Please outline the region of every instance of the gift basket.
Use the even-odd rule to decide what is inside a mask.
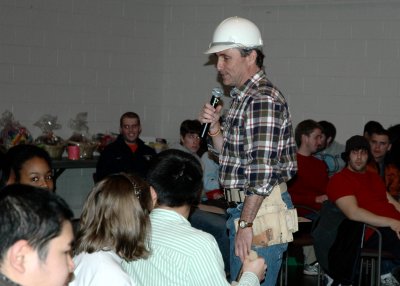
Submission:
[[[61,128],[61,125],[57,123],[57,117],[48,114],[44,114],[38,121],[33,124],[40,128],[42,132],[40,136],[35,139],[34,143],[38,146],[46,150],[49,154],[52,159],[61,159],[63,153],[65,149],[66,143],[62,138],[54,134],[54,130]]]
[[[29,131],[17,121],[14,118],[13,114],[9,110],[3,112],[2,116],[0,120],[0,126],[2,129],[0,133],[0,143],[5,146],[6,150],[13,146],[21,144],[30,144],[34,141]]]
[[[154,149],[155,149],[156,153],[160,153],[160,152],[165,150],[169,148],[167,143],[166,139],[161,138],[157,138],[156,137],[155,142],[149,142],[148,145]]]
[[[75,119],[71,119],[69,123],[69,127],[73,130],[73,134],[68,140],[68,145],[75,145],[79,147],[80,155],[79,155],[81,159],[89,159],[93,158],[93,154],[96,149],[98,145],[98,142],[91,140],[89,134],[89,129],[87,125],[87,112],[81,112],[83,113],[78,113]]]
[[[93,136],[93,140],[97,142],[98,144],[97,150],[100,154],[103,151],[106,146],[116,140],[118,134],[112,133],[98,133],[94,135]]]

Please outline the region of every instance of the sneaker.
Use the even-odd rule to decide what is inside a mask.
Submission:
[[[400,286],[400,284],[396,279],[391,273],[389,273],[381,275],[381,285],[384,286]]]
[[[324,285],[327,286],[331,286],[333,284],[333,280],[328,274],[324,274]]]
[[[307,275],[315,276],[319,274],[319,264],[320,263],[316,262],[312,264],[305,264],[304,267],[303,272],[306,276]]]

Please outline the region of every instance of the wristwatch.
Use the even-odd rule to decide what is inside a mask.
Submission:
[[[254,222],[248,222],[244,220],[239,220],[238,225],[241,229],[247,228],[248,227],[252,227],[253,223]]]

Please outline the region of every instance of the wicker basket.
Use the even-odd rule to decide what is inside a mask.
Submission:
[[[40,147],[41,147],[47,151],[52,159],[59,160],[61,159],[65,149],[65,145],[63,144],[53,145],[41,144]]]

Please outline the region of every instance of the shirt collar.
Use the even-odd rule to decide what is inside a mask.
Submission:
[[[240,87],[239,88],[235,87],[230,91],[230,97],[235,98],[237,97],[239,100],[247,94],[249,89],[252,85],[253,84],[257,83],[264,75],[264,71],[265,70],[261,69],[259,71],[250,78]]]

